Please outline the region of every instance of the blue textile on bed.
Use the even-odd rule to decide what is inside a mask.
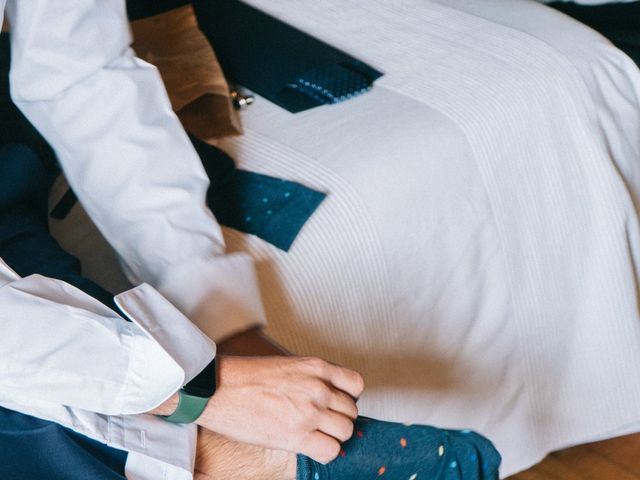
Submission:
[[[193,143],[202,161],[211,182],[207,200],[209,206],[219,223],[245,233],[252,234],[287,252],[302,228],[327,195],[295,182],[234,168],[234,161],[224,151],[192,137]]]

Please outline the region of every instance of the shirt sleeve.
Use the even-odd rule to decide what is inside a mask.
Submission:
[[[213,339],[219,339],[264,323],[264,314],[252,260],[243,254],[226,256],[221,230],[204,201],[209,182],[199,159],[171,107],[159,74],[154,67],[135,57],[130,48],[130,34],[123,0],[9,0],[7,9],[12,35],[11,93],[14,101],[55,150],[68,180],[90,217],[118,254],[128,279],[135,284],[146,282],[156,288]]]
[[[78,289],[64,282],[37,275],[20,278],[0,261],[0,372],[0,396],[24,405],[47,402],[109,415],[130,415],[149,411],[158,406],[203,369],[215,357],[215,344],[149,285],[143,285],[116,297],[117,304],[131,322]],[[189,345],[187,355],[184,344]]]

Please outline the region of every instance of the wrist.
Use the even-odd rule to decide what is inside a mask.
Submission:
[[[151,412],[169,422],[182,424],[195,423],[205,410],[209,400],[217,390],[217,377],[216,358],[214,358],[203,370],[186,384],[175,394],[167,401]]]
[[[221,398],[219,391],[221,384],[221,378],[225,373],[227,366],[224,355],[217,355],[216,381],[217,387],[216,392],[210,397],[204,410],[195,423],[198,425],[211,431],[217,431],[216,429],[217,423],[221,414],[223,418],[225,414],[224,412],[225,406]]]
[[[154,409],[149,412],[151,414],[161,416],[168,416],[174,413],[178,405],[179,401],[179,394],[176,392],[168,399],[160,405]]]

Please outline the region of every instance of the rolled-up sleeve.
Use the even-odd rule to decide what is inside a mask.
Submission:
[[[264,323],[265,319],[251,259],[241,254],[230,258],[224,255],[225,247],[220,228],[204,201],[209,182],[199,159],[171,107],[159,74],[154,67],[135,57],[129,47],[130,38],[124,0],[9,0],[7,12],[12,28],[11,90],[14,101],[54,148],[68,180],[88,214],[119,256],[125,272],[133,284],[148,283],[156,288],[206,333],[216,340]]]

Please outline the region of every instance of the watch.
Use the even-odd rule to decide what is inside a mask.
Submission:
[[[160,416],[165,420],[172,423],[178,423],[183,424],[195,422],[200,416],[204,410],[210,398],[215,393],[217,384],[216,367],[216,359],[214,358],[198,375],[180,389],[179,394],[179,401],[176,409],[170,416]]]

